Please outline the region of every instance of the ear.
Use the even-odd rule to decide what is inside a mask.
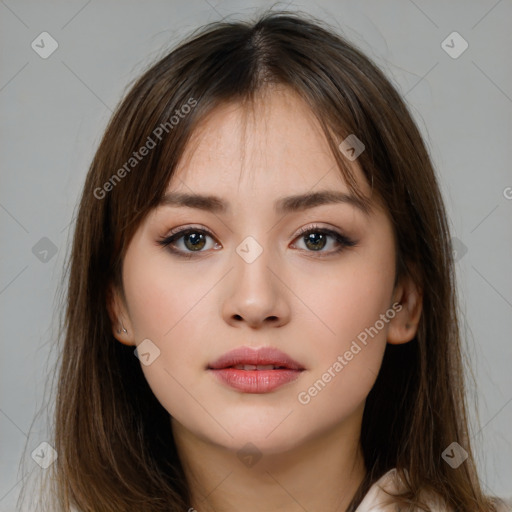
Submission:
[[[401,309],[395,308],[396,313],[394,318],[390,320],[387,336],[387,342],[391,344],[402,344],[412,340],[418,332],[418,326],[422,311],[422,291],[416,284],[411,276],[405,275],[397,284],[394,291],[392,304],[398,303],[402,306]]]
[[[110,284],[107,293],[107,309],[111,323],[112,332],[114,337],[120,342],[126,345],[135,345],[134,337],[134,333],[124,298],[121,293],[115,285]],[[124,333],[123,326],[126,331]]]

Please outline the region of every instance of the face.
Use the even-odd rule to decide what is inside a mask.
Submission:
[[[236,103],[218,108],[197,129],[187,151],[168,186],[168,195],[177,193],[216,197],[219,201],[178,204],[170,199],[150,212],[131,240],[123,264],[123,279],[126,302],[115,299],[115,313],[128,332],[115,335],[123,343],[137,345],[142,368],[151,389],[172,417],[173,426],[205,441],[236,450],[250,441],[264,452],[277,453],[360,421],[365,401],[378,373],[387,341],[405,342],[415,334],[405,331],[403,306],[392,306],[403,297],[405,288],[395,287],[395,244],[391,221],[375,201],[369,215],[346,197],[350,195],[318,124],[302,100],[288,89],[275,90],[255,106],[254,117]],[[284,201],[291,196],[299,196],[327,191],[346,198],[341,201]],[[364,194],[371,193],[356,160],[350,164]]]

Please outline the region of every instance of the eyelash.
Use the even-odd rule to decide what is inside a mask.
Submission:
[[[180,257],[189,259],[197,256],[197,253],[203,253],[207,251],[189,251],[185,252],[174,247],[173,244],[178,240],[187,234],[196,233],[208,235],[213,239],[213,235],[205,226],[199,227],[189,227],[176,230],[166,237],[161,238],[156,242],[161,246],[167,248],[170,252]],[[329,256],[340,253],[347,247],[357,246],[357,242],[338,232],[327,228],[323,228],[316,225],[312,225],[301,229],[294,239],[296,239],[307,234],[318,233],[330,236],[334,239],[339,246],[337,249],[328,252],[322,251],[313,251],[303,250],[306,252],[319,254],[320,258]]]

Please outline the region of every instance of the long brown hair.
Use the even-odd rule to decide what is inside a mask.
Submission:
[[[107,308],[110,284],[122,291],[121,269],[125,251],[137,227],[162,196],[195,126],[213,109],[224,102],[251,102],[256,94],[275,84],[287,86],[300,94],[318,118],[340,170],[352,192],[364,200],[337,145],[347,136],[354,133],[367,147],[357,160],[376,195],[381,198],[391,216],[397,240],[397,278],[410,274],[423,293],[423,312],[415,339],[403,345],[387,345],[380,373],[366,401],[360,440],[367,472],[347,511],[354,511],[372,484],[389,469],[396,468],[409,490],[396,502],[429,510],[422,501],[423,491],[435,491],[456,511],[488,512],[494,509],[492,498],[484,497],[475,466],[468,433],[455,278],[447,216],[433,167],[419,130],[395,88],[371,61],[324,22],[301,13],[267,11],[253,21],[217,22],[202,27],[150,68],[133,84],[111,119],[88,172],[80,203],[66,275],[69,279],[62,329],[63,346],[59,363],[54,445],[59,457],[51,467],[52,511],[183,511],[189,508],[189,491],[172,436],[168,412],[157,402],[130,347],[121,344],[113,337]],[[456,470],[442,459],[442,452],[455,441],[470,455]],[[130,160],[151,139],[155,144],[143,159]],[[169,121],[177,111],[183,114],[177,123]]]

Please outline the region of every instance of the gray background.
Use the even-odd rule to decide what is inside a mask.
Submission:
[[[227,16],[234,19],[270,6],[271,2],[192,0],[176,2],[79,0],[55,2],[0,0],[0,141],[0,213],[1,245],[0,296],[2,356],[0,362],[0,512],[14,511],[22,476],[17,469],[26,442],[29,453],[47,438],[44,416],[31,425],[36,411],[44,405],[46,373],[55,356],[51,349],[55,332],[55,296],[72,230],[70,224],[86,172],[109,117],[128,84],[146,65],[198,25]],[[512,133],[512,74],[508,57],[512,48],[512,3],[508,0],[462,1],[385,1],[358,1],[291,2],[288,8],[304,10],[339,27],[342,32],[380,65],[405,97],[425,137],[438,172],[448,208],[459,259],[457,263],[461,308],[466,328],[467,348],[479,387],[468,391],[471,406],[478,398],[480,426],[476,424],[477,415],[471,410],[473,441],[480,470],[488,492],[505,497],[512,496],[512,374],[512,273],[510,269],[512,242],[512,173],[510,169]],[[48,31],[60,46],[51,56],[43,60],[30,46],[42,31]],[[470,44],[467,50],[454,60],[440,45],[455,30]],[[46,236],[58,251],[53,255],[32,250]],[[32,472],[42,471],[29,456],[25,463]]]

